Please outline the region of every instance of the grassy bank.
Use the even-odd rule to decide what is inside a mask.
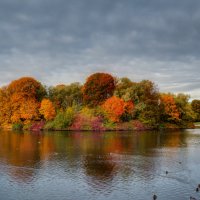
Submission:
[[[194,125],[195,127],[200,128],[200,122],[195,122]]]

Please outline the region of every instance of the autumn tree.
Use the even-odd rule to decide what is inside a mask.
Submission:
[[[127,101],[124,101],[124,112],[121,117],[122,119],[122,121],[129,121],[133,118],[134,110],[135,107],[132,101],[130,99],[129,101],[125,102]]]
[[[192,108],[194,112],[199,113],[200,113],[200,100],[194,99],[191,103]]]
[[[121,99],[115,96],[112,97],[106,100],[104,104],[102,106],[103,108],[108,114],[109,119],[114,122],[119,122],[120,120],[120,118],[124,112],[124,101]]]
[[[44,116],[44,118],[48,121],[54,119],[55,115],[56,117],[56,113],[53,103],[48,99],[43,99],[41,103],[40,109],[39,110],[40,114]]]
[[[178,109],[177,108],[175,101],[174,96],[170,94],[162,94],[161,97],[161,102],[163,106],[164,110],[163,109],[162,117],[164,121],[175,122],[179,121],[180,119],[180,114]]]
[[[8,91],[11,97],[13,94],[17,94],[25,98],[34,98],[38,101],[41,101],[44,96],[46,95],[46,91],[43,85],[32,77],[22,77],[22,78],[12,81],[8,86]]]
[[[115,80],[110,74],[104,73],[95,73],[88,77],[85,84],[84,85],[82,90],[83,94],[83,99],[85,104],[92,107],[102,104],[104,101],[112,96],[115,88]]]
[[[200,100],[194,99],[191,103],[192,110],[196,113],[196,121],[200,121]]]
[[[39,110],[38,112],[40,101],[44,96],[46,92],[45,88],[41,85],[42,84],[33,78],[29,77],[24,77],[17,80],[12,81],[8,86],[7,88],[7,92],[9,96],[9,100],[11,105],[10,108],[12,113],[10,119],[12,123],[24,122],[25,121],[38,120],[39,118]]]
[[[39,120],[39,113],[38,111],[39,107],[39,103],[36,99],[32,98],[23,98],[22,96],[15,94],[16,95],[12,95],[11,100],[11,108],[12,112],[11,121],[12,123],[16,123],[23,122],[28,123],[32,121],[33,120]]]
[[[10,99],[7,89],[7,87],[2,87],[0,90],[0,122],[1,126],[3,124],[5,125],[11,123],[11,115],[12,117],[11,104]]]
[[[147,80],[143,80],[143,81],[136,83],[133,84],[129,91],[130,93],[131,99],[137,104],[143,102],[149,101],[149,100],[158,102],[159,100],[159,92],[155,84],[151,81]]]
[[[121,117],[124,115],[124,117],[131,113],[133,111],[134,107],[133,103],[131,101],[127,102],[126,102],[122,99],[119,98],[115,96],[113,96],[106,100],[102,106],[102,107],[107,113],[110,120],[114,122],[119,122]]]

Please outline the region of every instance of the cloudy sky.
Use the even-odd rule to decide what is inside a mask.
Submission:
[[[60,83],[83,82],[90,73],[97,72],[107,72],[119,77],[128,77],[134,81],[139,81],[145,79],[153,80],[158,86],[160,91],[181,92],[191,94],[191,98],[200,98],[200,0],[0,0],[0,85],[8,84],[12,80],[24,76],[32,76],[47,85],[55,85]]]

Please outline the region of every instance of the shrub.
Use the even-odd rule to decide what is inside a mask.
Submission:
[[[72,130],[92,130],[90,122],[91,118],[86,115],[79,113],[81,114],[76,115],[75,119],[71,127]]]
[[[90,115],[86,115],[82,113],[79,113],[76,117],[71,127],[69,128],[72,130],[87,130],[100,131],[105,130],[103,123],[103,118],[99,116],[95,117],[97,116]]]
[[[30,130],[31,125],[32,126],[29,122],[28,124],[24,124],[23,129],[24,130]]]
[[[50,130],[53,130],[54,128],[54,121],[49,121],[45,124],[44,129]]]
[[[45,122],[43,121],[39,121],[41,122],[37,122],[33,123],[30,127],[30,130],[34,131],[38,131],[43,129],[44,128]]]
[[[91,121],[91,126],[93,131],[100,131],[105,130],[105,129],[103,125],[103,119],[100,117],[93,117]]]
[[[114,130],[116,127],[116,123],[113,122],[109,120],[105,122],[104,121],[104,125],[105,129],[110,130]]]
[[[20,123],[16,123],[12,125],[12,130],[22,130],[23,129],[23,125]]]
[[[58,114],[56,116],[53,121],[48,122],[45,126],[46,129],[60,129],[67,128],[72,125],[75,115],[74,109],[71,107],[69,107],[65,112],[63,111],[58,112]]]
[[[135,129],[140,130],[145,130],[146,129],[143,123],[138,120],[134,120],[133,123],[133,127],[134,125]]]

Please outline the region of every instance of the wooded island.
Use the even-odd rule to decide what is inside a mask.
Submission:
[[[94,131],[117,130],[139,130],[150,129],[173,128],[194,128],[193,122],[200,120],[200,100],[189,101],[190,96],[185,94],[160,93],[155,84],[149,80],[144,80],[140,82],[134,82],[127,78],[116,78],[109,74],[105,73],[94,73],[87,78],[86,82],[82,85],[79,83],[73,83],[69,85],[60,85],[48,87],[43,85],[38,81],[31,77],[23,77],[17,80],[12,81],[9,85],[5,86],[0,89],[0,127],[7,128],[31,130],[39,130],[43,129],[58,130],[90,130]]]

